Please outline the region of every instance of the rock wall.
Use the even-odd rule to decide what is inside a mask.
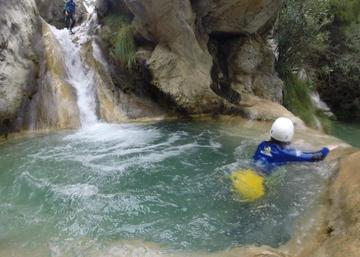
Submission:
[[[164,93],[169,96],[183,109],[191,113],[202,113],[211,111],[220,107],[222,99],[213,92],[210,87],[211,82],[210,71],[212,64],[212,59],[207,49],[203,49],[198,41],[194,32],[195,28],[195,17],[189,0],[167,0],[165,1],[126,1],[126,4],[135,16],[134,22],[138,24],[139,32],[143,37],[150,41],[157,42],[157,45],[152,53],[151,57],[148,61],[149,69],[152,73],[153,79],[152,83]]]
[[[90,68],[94,70],[94,78],[96,82],[98,113],[99,118],[111,123],[116,123],[125,122],[136,119],[138,120],[149,119],[157,119],[165,116],[167,112],[163,110],[155,103],[147,98],[141,98],[133,94],[127,94],[118,89],[114,84],[109,72],[107,69],[107,65],[101,52],[95,53],[96,51],[100,51],[99,47],[96,42],[89,41],[82,46],[82,54],[84,61]]]
[[[63,9],[64,11],[65,0],[54,0],[50,1],[46,0],[35,0],[37,6],[40,14],[43,19],[50,24],[54,25],[58,28],[64,28],[65,26],[64,16]],[[87,15],[87,12],[82,0],[77,0],[76,2],[75,0],[77,7],[76,14],[75,18],[76,18],[78,24],[79,24],[85,20]]]
[[[253,34],[259,32],[269,21],[271,22],[276,15],[282,3],[282,0],[255,0],[251,1],[243,0],[193,0],[194,9],[203,21],[203,24],[207,31],[212,33],[216,32],[220,33],[241,34]]]
[[[41,27],[37,9],[33,0],[23,0],[21,1],[0,1],[0,8],[2,12],[0,20],[0,111],[0,134],[6,133],[20,128],[22,121],[22,114],[26,105],[30,100],[36,88],[36,79],[39,60],[35,50],[37,41],[40,37],[41,33]]]
[[[282,92],[283,82],[277,76],[274,67],[275,61],[275,57],[272,50],[267,42],[261,37],[249,37],[234,40],[231,44],[230,49],[230,53],[228,59],[229,78],[232,83],[232,88],[239,92],[257,95],[262,98],[281,103],[282,101]]]
[[[359,256],[360,250],[360,222],[359,218],[360,208],[360,198],[358,193],[360,184],[360,153],[359,151],[341,159],[339,173],[330,188],[330,192],[331,206],[327,216],[328,222],[328,238],[322,243],[320,247],[313,252],[309,257],[341,257],[346,256],[351,257],[355,257]]]
[[[103,1],[96,1],[95,6],[96,10],[100,17],[103,17],[107,15],[110,11],[113,12],[119,13],[127,16],[131,16],[132,15],[130,11],[127,7],[127,6],[123,0],[105,0]]]
[[[126,118],[138,118],[163,113],[150,99],[154,94],[157,102],[167,99],[166,109],[176,109],[188,114],[221,113],[241,114],[250,118],[271,119],[280,114],[291,116],[284,108],[274,102],[281,103],[282,84],[274,70],[274,55],[266,39],[279,7],[279,1],[258,1],[251,3],[244,0],[234,1],[227,0],[215,1],[166,0],[162,1],[126,0],[117,1],[109,0],[98,0],[97,7],[102,16],[112,13],[130,18],[136,39],[138,64],[149,73],[144,83],[138,83],[145,85],[146,96],[137,95],[129,96],[111,84],[107,91],[99,90],[98,95],[109,99],[113,98],[111,108],[100,109],[101,115],[110,121],[120,121],[109,114],[119,108],[126,111]],[[49,32],[41,28],[39,15],[52,24],[62,24],[63,0],[49,2],[41,0],[28,0],[10,5],[6,2],[0,2],[5,11],[1,29],[1,59],[2,67],[0,81],[4,86],[0,88],[0,116],[3,130],[11,131],[24,128],[71,128],[78,127],[79,123],[74,117],[78,111],[74,103],[75,96],[73,90],[64,80],[60,64],[53,61],[61,62],[61,58],[57,58],[55,44],[50,43]],[[78,1],[78,15],[82,15],[82,1]],[[57,112],[51,108],[51,103],[58,107]],[[273,112],[265,107],[268,104],[272,106]],[[66,109],[65,106],[73,106],[72,111]],[[20,16],[25,18],[18,21],[14,18]],[[157,110],[152,114],[145,109]],[[216,50],[212,51],[212,45],[216,45]],[[248,17],[255,15],[254,21]],[[236,7],[241,5],[245,10]],[[64,104],[69,100],[72,104]],[[225,15],[227,19],[220,19]]]
[[[74,89],[66,80],[66,71],[63,54],[58,43],[54,37],[47,23],[42,22],[42,33],[43,51],[41,55],[40,71],[39,76],[37,92],[34,95],[26,113],[26,122],[23,126],[27,129],[35,130],[79,128],[80,126],[80,119],[79,110],[77,104],[77,97]]]
[[[124,15],[131,18],[138,49],[142,49],[150,45],[150,53],[144,60],[152,76],[151,84],[167,96],[181,109],[190,114],[233,112],[243,113],[243,106],[248,104],[240,100],[244,94],[254,95],[278,103],[282,103],[282,81],[278,78],[274,68],[274,53],[266,40],[282,2],[281,0],[260,0],[256,1],[234,0],[222,0],[218,1],[208,0],[166,0],[162,1],[128,0],[117,1],[107,0],[97,0],[98,12],[103,16],[110,13],[120,15]]]

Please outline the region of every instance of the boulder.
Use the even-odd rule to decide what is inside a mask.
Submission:
[[[230,54],[227,61],[229,73],[229,78],[232,84],[232,88],[237,91],[240,92],[250,93],[268,100],[280,103],[282,102],[282,93],[283,83],[276,74],[274,66],[275,58],[273,51],[266,41],[259,37],[247,37],[237,39],[232,42],[230,48]]]
[[[189,0],[139,1],[141,0],[126,0],[127,5],[135,17],[135,22],[141,25],[141,33],[147,40],[158,43],[148,62],[148,67],[153,77],[152,83],[166,95],[170,98],[183,110],[190,113],[199,113],[217,110],[221,105],[222,99],[215,94],[210,88],[211,82],[210,72],[212,65],[212,58],[206,49],[202,48],[195,35],[195,17]]]
[[[55,26],[58,28],[64,28],[65,26],[64,15],[63,10],[64,12],[65,0],[54,0],[50,1],[46,0],[35,0],[40,14],[43,19],[50,24]],[[78,0],[76,1],[75,1],[77,5],[76,15],[75,17],[77,21],[77,24],[79,24],[86,19],[87,15],[87,11],[84,5],[83,0]]]
[[[279,117],[287,117],[293,120],[293,122],[301,125],[299,126],[304,126],[302,121],[289,111],[283,106],[278,103],[268,100],[249,94],[243,94],[241,105],[239,108],[244,116],[249,119],[254,120],[274,120]]]
[[[25,105],[31,97],[36,83],[36,78],[38,66],[38,58],[35,53],[35,43],[39,34],[41,34],[40,20],[38,19],[36,6],[33,0],[24,0],[22,1],[0,1],[0,8],[2,12],[0,20],[0,109],[0,134],[15,129],[17,123],[21,123],[21,113]]]
[[[210,76],[211,61],[206,65],[196,64],[195,62],[191,62],[171,52],[159,44],[154,51],[149,62],[149,68],[152,73],[153,79],[152,83],[173,100],[178,107],[188,113],[195,114],[212,112],[222,107],[222,100],[210,88],[211,81]]]

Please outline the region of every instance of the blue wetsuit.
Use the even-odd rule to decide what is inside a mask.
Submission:
[[[68,0],[65,5],[64,12],[64,13],[67,12],[67,14],[65,18],[66,27],[72,31],[72,29],[74,26],[76,22],[75,17],[76,5],[74,1],[72,0]]]
[[[67,13],[68,11],[68,14],[74,15],[76,10],[76,5],[74,1],[72,0],[68,0],[65,5],[65,8],[64,8]]]
[[[253,157],[253,162],[255,169],[259,170],[268,176],[272,173],[273,169],[279,166],[287,164],[291,162],[314,162],[323,160],[329,153],[329,149],[325,147],[319,151],[315,152],[303,152],[299,150],[294,149],[285,144],[279,143],[275,141],[263,141],[258,147]]]

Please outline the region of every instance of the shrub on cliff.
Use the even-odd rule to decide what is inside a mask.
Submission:
[[[286,76],[288,70],[294,69],[303,66],[307,58],[310,58],[313,54],[326,48],[326,44],[328,36],[328,32],[325,27],[332,21],[333,17],[330,11],[331,7],[330,0],[286,0],[280,12],[278,24],[276,28],[276,37],[278,45],[278,50],[279,54],[276,67],[281,76]]]
[[[303,81],[297,78],[297,75],[293,73],[286,75],[284,82],[285,86],[284,93],[284,105],[296,115],[302,118],[303,121],[308,125],[312,127],[316,127],[317,125],[315,113],[316,111],[312,104],[310,97],[309,85],[309,81]]]
[[[136,47],[130,22],[126,17],[119,15],[110,15],[105,18],[106,25],[110,27],[111,34],[105,36],[107,40],[110,44],[109,49],[109,53],[112,58],[116,61],[120,63],[124,67],[130,69],[132,68],[136,61],[135,55],[136,51]]]
[[[330,34],[325,54],[323,54],[316,65],[322,67],[317,72],[319,80],[318,89],[322,97],[329,105],[338,118],[342,119],[359,120],[360,118],[360,27],[360,1],[356,0],[331,0],[331,11],[334,16],[333,22],[328,27]]]
[[[313,127],[317,126],[315,109],[312,105],[310,98],[310,77],[306,82],[298,79],[294,72],[305,66],[308,67],[308,61],[316,55],[325,50],[328,36],[328,32],[325,27],[332,21],[333,17],[330,12],[331,7],[330,0],[287,0],[280,11],[278,24],[276,28],[276,36],[279,55],[276,64],[276,68],[281,78],[285,82],[284,93],[284,105],[295,114],[304,120],[306,124]]]

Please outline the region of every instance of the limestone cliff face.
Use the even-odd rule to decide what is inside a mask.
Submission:
[[[192,113],[203,113],[216,109],[221,105],[222,99],[213,92],[210,87],[211,81],[210,72],[212,64],[212,59],[206,48],[202,48],[200,43],[197,39],[195,33],[195,21],[196,17],[192,9],[190,1],[186,0],[167,0],[163,1],[125,1],[128,7],[135,17],[134,21],[137,25],[139,32],[142,36],[150,41],[158,42],[148,62],[149,68],[153,76],[152,83],[164,93],[169,96],[183,109]]]
[[[23,128],[36,130],[53,129],[58,129],[79,128],[80,126],[79,110],[76,101],[77,99],[75,90],[66,80],[66,71],[64,61],[64,57],[59,45],[51,31],[48,24],[42,21],[42,31],[43,51],[41,55],[40,72],[37,87],[37,92],[35,93],[26,113],[26,122]]]
[[[242,106],[249,103],[240,100],[244,94],[255,95],[268,100],[282,103],[282,82],[277,76],[274,69],[274,54],[270,46],[267,42],[267,38],[281,4],[282,0],[259,0],[255,1],[235,0],[199,0],[195,1],[183,0],[166,0],[162,1],[128,0],[117,1],[105,0],[97,0],[97,7],[102,16],[108,13],[123,15],[131,18],[139,50],[150,45],[150,54],[144,59],[152,76],[151,84],[168,96],[182,109],[190,114],[235,111],[243,111]]]
[[[145,98],[141,98],[132,94],[127,94],[116,88],[110,75],[110,73],[107,69],[107,65],[104,61],[104,58],[96,42],[89,41],[82,46],[82,56],[85,63],[94,71],[94,78],[96,87],[97,103],[98,114],[99,118],[107,122],[114,123],[128,122],[128,121],[136,119],[154,119],[165,116],[166,112],[163,110],[155,103],[149,99]]]
[[[200,0],[196,1],[184,0],[98,0],[96,5],[100,16],[113,14],[125,16],[132,21],[137,50],[136,55],[139,65],[146,74],[144,81],[137,84],[145,85],[140,91],[146,91],[145,95],[132,95],[117,88],[112,78],[99,69],[98,84],[107,86],[98,88],[99,117],[109,121],[119,122],[125,119],[150,117],[165,114],[152,100],[160,102],[166,99],[165,112],[172,108],[191,114],[216,113],[229,113],[244,114],[250,118],[271,119],[280,114],[292,116],[277,103],[281,103],[282,95],[282,83],[278,78],[274,70],[274,55],[267,41],[267,36],[280,5],[280,1],[260,1]],[[74,89],[66,81],[63,68],[62,53],[57,48],[45,23],[41,21],[41,17],[54,25],[63,26],[63,1],[24,0],[13,3],[1,1],[0,6],[3,11],[0,40],[0,115],[1,133],[22,129],[65,128],[75,128],[79,126],[78,111]],[[84,8],[81,0],[78,0],[78,16],[83,16]],[[92,66],[96,66],[96,61],[88,61]],[[273,112],[265,107],[271,104]]]
[[[194,8],[198,15],[203,21],[204,26],[208,32],[214,32],[238,34],[253,34],[258,32],[270,21],[275,17],[282,3],[282,0],[255,0],[251,1],[241,0],[195,0],[193,2]]]
[[[234,89],[239,92],[257,95],[262,98],[270,100],[274,102],[282,102],[282,91],[283,83],[277,76],[274,68],[275,58],[269,43],[260,37],[248,37],[244,39],[237,39],[231,42],[230,54],[227,60],[230,80]]]
[[[0,122],[0,134],[16,129],[22,122],[21,119],[24,108],[31,98],[36,85],[36,79],[39,60],[35,52],[36,43],[41,30],[40,21],[35,4],[32,0],[25,0],[21,1],[0,1],[1,16],[0,29]]]

